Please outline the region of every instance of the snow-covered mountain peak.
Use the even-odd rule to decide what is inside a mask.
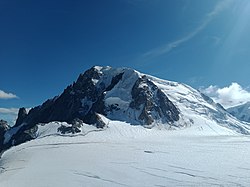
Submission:
[[[140,73],[138,71],[128,68],[118,68],[94,66],[79,76],[77,81],[67,87],[62,94],[53,99],[49,99],[41,105],[33,108],[28,113],[23,109],[20,110],[15,126],[3,132],[5,139],[1,149],[6,149],[13,145],[16,145],[35,138],[39,124],[46,124],[55,121],[66,122],[72,126],[63,126],[57,129],[62,133],[77,133],[81,132],[81,124],[90,124],[100,128],[107,126],[107,122],[100,116],[104,116],[110,120],[121,121],[134,125],[140,125],[148,128],[181,129],[189,127],[202,131],[208,128],[218,133],[222,129],[236,133],[249,134],[249,124],[241,122],[230,115],[221,105],[214,103],[211,99],[190,86],[176,82],[163,80],[152,76]]]
[[[133,80],[138,78],[141,77],[141,74],[135,70],[130,68],[122,67],[124,68],[113,68],[109,66],[102,67],[100,66],[94,66],[88,70],[80,75],[77,81],[86,81],[86,77],[92,78],[91,79],[94,85],[98,85],[96,86],[101,87],[107,86],[106,87],[110,85],[113,78],[119,76],[119,74],[123,81],[124,81],[125,79],[127,84],[129,84],[127,83],[133,84]],[[128,79],[130,80],[126,80],[127,79]]]

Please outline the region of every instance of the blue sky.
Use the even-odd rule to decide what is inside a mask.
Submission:
[[[250,98],[249,94],[250,78],[249,80],[250,58],[250,0],[244,0],[104,0],[45,0],[41,1],[23,0],[0,0],[0,65],[1,69],[0,90],[0,117],[11,121],[19,107],[32,107],[40,104],[45,100],[61,93],[65,87],[73,82],[78,75],[94,65],[119,67],[124,66],[134,68],[139,71],[165,79],[186,83],[196,88],[201,88],[209,95],[226,105],[229,100],[237,100],[236,104]]]

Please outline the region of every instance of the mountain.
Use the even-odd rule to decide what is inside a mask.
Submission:
[[[247,102],[247,103],[233,107],[227,109],[228,112],[240,120],[248,122],[250,122],[250,102]]]
[[[17,145],[36,138],[41,125],[49,125],[48,123],[53,121],[66,122],[68,125],[61,124],[56,130],[62,134],[76,134],[81,132],[81,126],[84,124],[89,124],[101,129],[105,128],[109,124],[103,120],[103,116],[110,120],[123,121],[132,125],[142,126],[148,128],[181,129],[192,126],[197,127],[200,131],[207,128],[240,133],[249,134],[249,124],[241,122],[233,117],[220,105],[213,102],[213,100],[196,90],[187,85],[175,82],[163,80],[144,74],[128,68],[118,68],[94,66],[79,76],[77,81],[67,87],[62,94],[46,101],[41,105],[33,108],[27,113],[25,109],[21,108],[18,114],[18,118],[15,125],[4,132],[4,140],[0,147],[2,151],[14,145]]]
[[[27,112],[25,108],[20,108],[17,121],[13,127],[9,127],[6,121],[0,120],[0,147],[3,152],[0,162],[0,186],[22,187],[31,186],[39,187],[48,186],[144,186],[250,186],[248,171],[250,167],[249,155],[250,151],[249,142],[249,136],[243,136],[250,133],[249,123],[239,121],[225,110],[221,105],[214,103],[212,99],[187,85],[171,81],[162,80],[127,68],[116,68],[95,66],[79,76],[77,81],[67,87],[60,95],[48,100],[39,106],[35,107]]]

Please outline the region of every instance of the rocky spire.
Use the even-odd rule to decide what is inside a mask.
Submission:
[[[23,122],[27,116],[28,115],[26,109],[24,108],[20,108],[18,114],[18,116],[15,126],[17,126],[23,123]]]

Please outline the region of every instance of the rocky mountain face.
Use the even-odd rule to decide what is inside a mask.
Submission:
[[[237,106],[230,108],[227,109],[228,112],[237,118],[242,121],[250,122],[250,102],[247,102],[247,103]]]
[[[157,127],[161,128],[172,129],[181,128],[203,124],[207,125],[211,130],[212,126],[219,126],[234,131],[238,133],[249,134],[250,130],[248,124],[244,124],[234,118],[220,105],[213,102],[213,100],[194,89],[184,84],[163,80],[147,75],[138,72],[132,69],[126,68],[116,68],[95,66],[85,72],[78,77],[77,81],[67,87],[62,94],[46,101],[41,105],[33,108],[27,113],[24,107],[19,110],[18,117],[15,125],[10,128],[5,125],[0,125],[0,151],[5,150],[14,145],[17,145],[37,137],[37,130],[42,124],[49,125],[48,123],[53,121],[66,122],[70,125],[62,125],[56,130],[62,134],[72,133],[73,134],[81,132],[81,127],[83,123],[93,125],[98,128],[102,128],[108,125],[101,116],[104,116],[110,120],[124,121],[133,125],[141,125],[147,128]]]
[[[33,108],[27,113],[25,109],[21,108],[19,111],[17,120],[15,125],[4,134],[5,140],[1,147],[5,148],[22,143],[28,140],[35,138],[37,124],[46,123],[53,121],[67,122],[73,126],[65,128],[63,127],[58,130],[64,133],[69,132],[74,133],[78,132],[79,121],[85,123],[94,125],[99,128],[103,128],[105,124],[97,114],[101,114],[111,119],[120,120],[128,122],[135,125],[142,125],[146,127],[151,127],[159,123],[173,123],[179,120],[179,110],[157,86],[145,75],[142,76],[134,70],[126,68],[119,68],[115,69],[110,67],[93,67],[79,76],[76,82],[66,88],[60,96],[48,100],[41,105]]]
[[[80,75],[76,82],[66,88],[61,95],[52,99],[48,100],[40,106],[34,108],[27,114],[24,108],[20,109],[15,128],[25,123],[27,127],[33,126],[39,123],[47,123],[53,121],[62,121],[72,123],[75,119],[79,119],[88,124],[93,124],[101,128],[105,125],[98,119],[97,114],[101,114],[119,120],[120,117],[125,116],[123,120],[140,125],[150,125],[157,121],[168,122],[173,122],[179,120],[179,111],[161,90],[157,88],[157,86],[145,76],[140,77],[134,70],[128,69],[116,69],[115,73],[111,68],[103,69],[102,71],[95,67],[94,67]],[[121,114],[119,117],[118,113]]]

